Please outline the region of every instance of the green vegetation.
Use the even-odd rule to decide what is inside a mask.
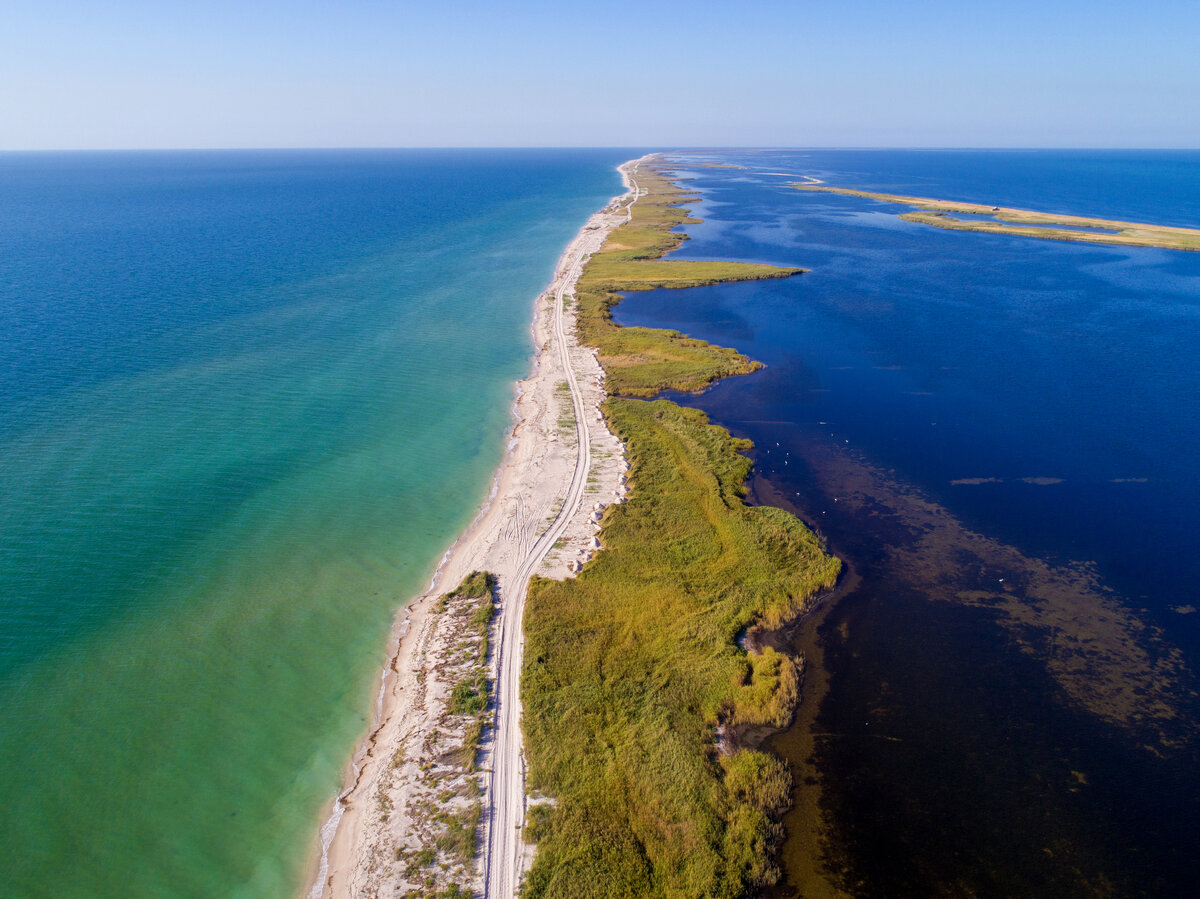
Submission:
[[[571,400],[570,388],[566,380],[556,384],[555,389],[556,398],[560,401],[561,411],[557,423],[559,431],[564,434],[574,435],[577,425],[573,402]]]
[[[487,706],[487,682],[485,674],[481,679],[478,675],[470,680],[459,683],[453,690],[449,710],[451,715],[475,715],[482,711]]]
[[[477,831],[482,809],[481,802],[477,800],[464,809],[456,811],[440,812],[434,819],[444,826],[441,833],[436,839],[436,844],[439,850],[448,853],[463,864],[470,864],[476,856]]]
[[[522,690],[529,787],[555,799],[531,806],[524,836],[539,846],[522,894],[539,899],[646,897],[739,897],[778,878],[771,856],[780,832],[777,820],[789,801],[790,775],[782,761],[741,744],[749,728],[786,725],[797,700],[800,673],[796,661],[771,649],[749,654],[737,642],[751,627],[777,628],[806,609],[816,593],[834,584],[840,565],[801,522],[781,509],[747,506],[743,500],[750,444],[709,423],[703,414],[668,402],[633,399],[667,389],[696,390],[726,375],[746,373],[760,367],[740,354],[670,331],[616,326],[608,313],[623,291],[797,275],[801,270],[735,263],[661,260],[685,238],[671,229],[690,220],[680,205],[693,197],[644,164],[635,177],[648,193],[585,268],[578,291],[581,340],[598,347],[611,397],[604,406],[608,422],[628,448],[632,491],[627,502],[608,509],[603,526],[604,550],[569,582],[533,579],[527,599]]]
[[[481,598],[488,599],[484,606],[491,606],[496,584],[495,576],[488,572],[475,571],[470,574],[456,590],[447,595],[447,599],[464,599]]]
[[[544,839],[549,833],[549,826],[552,815],[552,807],[545,804],[535,804],[529,806],[526,813],[526,818],[522,834],[525,843],[537,843]]]
[[[612,509],[604,522],[605,550],[572,582],[534,581],[527,603],[523,693],[530,786],[557,797],[558,807],[538,828],[543,834],[526,894],[545,897],[623,896],[704,897],[738,896],[775,878],[768,850],[777,830],[772,818],[787,804],[789,778],[783,764],[757,751],[716,746],[717,725],[729,733],[749,724],[785,725],[792,715],[798,678],[794,661],[775,652],[750,657],[735,640],[756,621],[773,627],[793,618],[816,592],[833,584],[840,566],[797,519],[780,509],[746,506],[741,498],[750,463],[739,453],[749,445],[708,422],[702,413],[662,401],[612,399],[605,408],[610,421],[629,449],[634,490],[629,501]]]
[[[440,887],[432,886],[427,890],[419,889],[410,890],[403,894],[402,899],[472,899],[474,893],[468,888],[464,888],[457,883],[453,882],[448,885]],[[436,879],[431,876],[430,881]]]
[[[797,185],[796,190],[824,192],[865,198],[914,207],[919,211],[901,214],[899,218],[945,229],[983,232],[1058,240],[1087,242],[1111,245],[1154,247],[1183,250],[1200,251],[1200,229],[1194,229],[1047,213],[1012,208],[839,188],[822,185]],[[990,215],[1000,221],[954,219],[953,213]],[[1069,228],[1096,228],[1112,233],[1101,233],[1073,230]]]
[[[484,723],[482,715],[478,715],[467,724],[461,745],[453,753],[450,760],[457,766],[469,773],[474,773],[478,770],[477,761],[479,750],[479,743],[482,736]]]
[[[668,330],[618,327],[611,320],[610,308],[621,300],[621,292],[652,289],[693,287],[723,282],[783,278],[802,273],[802,269],[733,262],[665,260],[661,257],[677,247],[686,237],[672,228],[695,222],[680,205],[697,196],[676,187],[667,177],[643,166],[637,174],[638,183],[649,192],[635,204],[631,221],[617,229],[587,265],[577,288],[579,336],[583,343],[596,347],[607,376],[608,389],[618,395],[651,397],[665,389],[696,391],[723,377],[752,372],[762,366],[739,353]]]

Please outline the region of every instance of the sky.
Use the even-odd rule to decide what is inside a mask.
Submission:
[[[411,0],[237,0],[105,0],[6,0],[0,18],[0,150],[270,147],[557,146],[683,147],[766,146],[1111,147],[1200,148],[1200,3],[1195,0],[1004,0],[908,0],[688,2]]]

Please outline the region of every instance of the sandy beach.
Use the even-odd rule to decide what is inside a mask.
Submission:
[[[600,546],[597,535],[604,508],[623,499],[627,466],[620,441],[607,429],[599,408],[604,399],[603,372],[592,349],[576,344],[573,289],[585,261],[628,216],[627,204],[636,199],[636,190],[615,199],[589,219],[559,258],[553,282],[537,300],[533,329],[535,351],[533,375],[518,384],[514,428],[489,498],[472,524],[447,552],[428,589],[404,608],[395,623],[379,684],[374,723],[347,766],[343,792],[326,811],[305,894],[309,897],[392,896],[423,885],[401,860],[430,849],[429,811],[448,796],[483,796],[475,860],[462,863],[463,886],[478,892],[491,872],[489,895],[512,894],[530,858],[516,835],[492,852],[517,857],[489,867],[490,820],[522,822],[524,810],[523,762],[496,744],[500,742],[519,754],[519,679],[523,596],[530,574],[562,579],[571,576]],[[490,661],[498,706],[493,726],[485,729],[477,771],[457,768],[447,761],[446,746],[458,736],[446,731],[447,710],[456,675],[453,657],[462,644],[458,618],[440,613],[437,602],[474,570],[488,570],[499,579]],[[633,161],[620,168],[628,187]]]

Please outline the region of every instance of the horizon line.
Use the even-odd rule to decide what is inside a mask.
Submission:
[[[1114,146],[1058,145],[1038,146],[952,145],[944,144],[888,145],[814,144],[788,146],[746,145],[674,145],[664,150],[665,145],[626,145],[622,144],[570,145],[432,145],[301,146],[259,145],[210,147],[194,146],[162,147],[58,147],[0,148],[0,154],[43,153],[266,152],[348,152],[422,150],[440,151],[455,150],[621,150],[671,153],[675,152],[798,151],[812,150],[865,151],[955,151],[1008,152],[1083,151],[1100,152],[1198,152],[1200,146]]]

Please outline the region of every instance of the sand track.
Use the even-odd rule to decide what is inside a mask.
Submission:
[[[580,383],[586,349],[573,344],[574,327],[568,332],[564,305],[580,277],[587,258],[598,249],[612,224],[608,228],[583,232],[566,254],[566,263],[557,276],[553,290],[554,340],[570,395],[574,415],[577,454],[569,486],[558,515],[532,546],[502,593],[499,628],[495,739],[488,802],[490,821],[485,858],[485,898],[516,897],[523,868],[523,842],[520,831],[525,817],[524,761],[520,723],[520,676],[523,654],[522,618],[529,579],[584,506],[585,485],[593,467],[591,430],[595,427],[605,429],[595,397],[586,395]],[[623,172],[632,194],[623,219],[628,220],[637,197],[637,187],[630,174]]]
[[[378,719],[347,768],[345,791],[334,803],[321,830],[321,846],[313,861],[308,897],[391,896],[408,888],[400,857],[419,851],[429,838],[406,813],[422,789],[417,772],[437,772],[438,759],[413,757],[411,746],[434,745],[452,686],[441,676],[456,635],[447,628],[430,626],[431,610],[437,598],[455,588],[472,570],[489,570],[498,577],[498,606],[493,636],[494,720],[482,746],[485,800],[480,832],[481,855],[471,888],[495,899],[515,897],[531,855],[520,834],[526,803],[520,717],[523,603],[531,576],[570,577],[594,551],[603,507],[623,499],[627,466],[621,444],[606,426],[599,408],[604,399],[603,374],[593,350],[576,344],[573,293],[587,259],[598,250],[612,229],[628,220],[639,191],[631,176],[637,161],[620,167],[629,192],[592,216],[564,251],[549,289],[538,299],[533,329],[536,351],[534,375],[519,384],[513,438],[489,500],[464,535],[450,549],[427,591],[406,607],[395,626],[379,688]]]

